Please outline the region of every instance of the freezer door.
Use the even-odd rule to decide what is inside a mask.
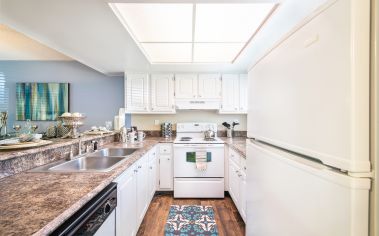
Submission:
[[[356,236],[368,236],[369,199],[370,179],[364,178],[353,178],[347,175],[332,170],[325,166],[268,146],[247,140],[247,149],[247,235],[252,236]]]
[[[370,172],[369,149],[369,52],[370,0],[339,0],[332,4],[309,22],[292,34],[254,66],[249,72],[249,101],[248,124],[248,136],[309,156],[316,158],[329,165],[352,172]]]

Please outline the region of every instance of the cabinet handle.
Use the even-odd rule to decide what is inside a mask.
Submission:
[[[239,174],[238,173],[238,177],[241,177],[243,175]]]
[[[167,158],[167,160],[170,160],[170,158]]]
[[[133,171],[136,173],[139,171],[137,169]]]
[[[153,169],[151,165],[150,168],[151,169]]]
[[[138,166],[139,169],[143,168],[141,167],[143,166]]]
[[[236,169],[235,173],[239,173],[238,169],[237,171]]]

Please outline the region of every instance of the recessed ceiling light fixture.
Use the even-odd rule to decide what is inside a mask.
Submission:
[[[273,3],[185,3],[178,4],[173,3],[109,3],[112,9],[118,18],[152,64],[165,63],[233,63],[254,36],[273,12],[277,5]]]

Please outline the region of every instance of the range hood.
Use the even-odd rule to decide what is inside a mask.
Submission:
[[[176,109],[179,110],[219,110],[220,108],[220,101],[218,100],[213,100],[195,99],[191,100],[183,99],[176,99]]]

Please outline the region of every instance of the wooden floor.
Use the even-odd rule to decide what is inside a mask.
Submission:
[[[137,236],[164,236],[164,229],[169,210],[171,205],[209,205],[213,206],[215,213],[215,218],[220,236],[245,236],[245,225],[236,208],[230,196],[227,196],[223,199],[174,199],[172,193],[163,193],[155,195],[149,207],[137,234]]]

